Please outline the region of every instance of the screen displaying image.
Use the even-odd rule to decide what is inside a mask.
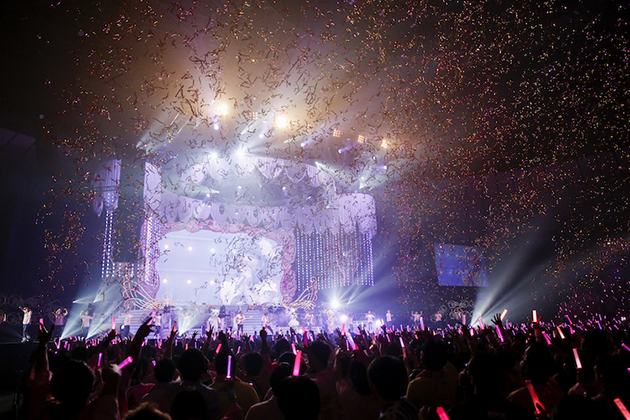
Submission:
[[[460,286],[483,287],[488,286],[488,281],[485,260],[481,249],[468,246],[445,244],[438,244],[434,246],[436,266],[438,279],[438,284],[442,286]]]

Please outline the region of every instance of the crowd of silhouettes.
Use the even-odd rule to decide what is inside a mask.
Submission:
[[[385,326],[377,334],[364,331],[324,333],[291,331],[284,335],[268,336],[264,329],[255,337],[244,335],[238,339],[223,332],[207,331],[206,337],[179,338],[175,329],[165,341],[150,339],[153,324],[151,318],[141,325],[133,338],[121,338],[114,329],[99,340],[54,340],[54,325],[50,331],[40,324],[38,344],[28,367],[28,392],[23,396],[29,419],[86,419],[261,420],[265,419],[308,420],[517,419],[624,419],[624,407],[630,407],[630,331],[626,322],[602,319],[587,321],[571,320],[562,324],[538,322],[527,324],[505,325],[497,315],[493,325],[447,327],[440,331],[412,328],[393,330]]]

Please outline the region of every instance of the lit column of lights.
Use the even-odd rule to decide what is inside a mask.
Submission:
[[[159,233],[158,220],[153,216],[149,216],[146,221],[145,228],[145,249],[144,272],[144,283],[153,287],[158,286],[159,280],[156,271],[156,263],[160,256],[159,241],[158,242]]]
[[[368,233],[364,233],[364,240],[365,248],[368,259],[368,281],[367,286],[374,286],[373,258],[372,247],[371,237]]]
[[[112,273],[112,257],[113,259],[112,251],[113,229],[114,214],[114,210],[107,210],[105,220],[105,229],[103,241],[102,279],[109,277]]]

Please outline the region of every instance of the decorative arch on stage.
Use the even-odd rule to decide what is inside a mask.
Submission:
[[[335,178],[321,168],[280,159],[260,158],[241,159],[238,163],[216,158],[177,171],[178,179],[173,179],[173,170],[166,175],[161,167],[148,161],[145,166],[144,201],[146,215],[142,230],[143,261],[138,270],[138,283],[127,299],[136,299],[136,306],[162,306],[170,304],[251,305],[281,305],[299,307],[312,307],[317,297],[317,289],[357,284],[373,285],[371,239],[376,231],[375,203],[372,196],[365,194],[337,194]],[[208,179],[246,178],[255,173],[269,181],[279,180],[312,189],[317,188],[321,199],[318,203],[294,205],[275,202],[270,205],[245,205],[221,199],[214,191],[206,194],[202,182]]]

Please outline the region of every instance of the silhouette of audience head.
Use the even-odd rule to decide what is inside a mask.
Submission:
[[[208,366],[208,362],[202,352],[196,349],[189,349],[182,352],[178,365],[178,369],[184,381],[199,381],[201,377],[207,370]]]
[[[173,402],[171,413],[172,420],[210,420],[210,416],[208,412],[208,408],[205,400],[201,392],[193,388],[186,388],[177,394]]]
[[[555,366],[553,358],[547,346],[538,342],[532,342],[526,350],[524,356],[522,364],[522,372],[525,379],[529,379],[535,385],[543,385],[547,383],[549,379],[555,372]]]
[[[78,413],[86,404],[93,389],[94,381],[95,376],[91,369],[83,362],[75,360],[70,360],[57,370],[54,374],[51,380],[51,388],[54,398],[59,402],[66,413]]]
[[[166,358],[162,358],[156,362],[154,369],[154,374],[158,383],[163,383],[172,381],[175,373],[176,369],[174,362],[170,359]]]
[[[171,416],[158,410],[156,406],[152,403],[145,402],[136,408],[130,411],[125,415],[124,420],[171,420]]]
[[[330,359],[331,350],[329,346],[325,343],[321,341],[316,341],[311,344],[310,349],[311,353],[321,364],[324,368],[328,365],[329,357]]]
[[[421,363],[428,371],[439,371],[447,364],[448,356],[446,346],[443,342],[435,340],[428,340],[421,346]]]
[[[228,349],[220,351],[216,356],[214,362],[214,366],[216,371],[218,375],[226,375],[228,368],[228,356],[232,356],[232,352]],[[234,362],[232,359],[232,366]]]
[[[312,380],[305,376],[301,376],[295,377],[291,376],[284,379],[278,387],[274,391],[277,397],[278,405],[286,420],[317,420],[320,409],[320,396],[318,387]]]
[[[371,363],[368,369],[368,377],[372,390],[385,400],[392,401],[396,401],[406,394],[408,382],[408,377],[406,368],[404,364],[401,360],[388,356],[384,356],[376,359]]]
[[[261,354],[257,352],[249,352],[243,356],[243,364],[245,371],[248,375],[254,376],[258,376],[264,364],[264,360]]]
[[[272,390],[276,395],[279,388],[278,388],[284,379],[292,375],[292,368],[290,364],[286,363],[279,363],[273,370],[270,375],[269,380],[270,385]]]

